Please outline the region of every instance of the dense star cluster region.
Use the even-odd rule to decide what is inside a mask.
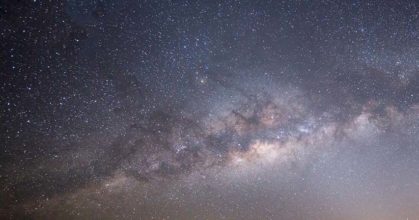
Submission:
[[[0,188],[0,219],[241,219],[396,220],[419,219],[419,75],[419,4],[415,1],[136,1],[52,1],[35,0],[31,1],[3,1],[0,5]]]

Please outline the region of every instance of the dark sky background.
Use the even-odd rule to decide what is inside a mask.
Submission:
[[[419,68],[419,4],[415,1],[87,1],[22,1],[0,1],[0,218],[11,219],[289,219],[395,220],[419,219]]]

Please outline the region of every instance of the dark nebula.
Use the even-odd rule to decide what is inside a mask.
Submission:
[[[415,1],[116,1],[43,1],[6,1],[0,2],[0,80],[0,219],[245,219],[394,220],[419,219],[419,3]]]

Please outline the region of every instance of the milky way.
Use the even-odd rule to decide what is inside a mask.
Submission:
[[[39,1],[7,1],[0,4],[1,68],[0,123],[0,218],[9,219],[329,219],[370,219],[391,220],[419,219],[419,75],[419,5],[414,1],[113,1],[75,1],[51,2]]]

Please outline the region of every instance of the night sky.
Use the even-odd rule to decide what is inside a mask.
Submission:
[[[169,0],[147,1],[121,0],[91,1],[3,0],[0,6],[0,219],[229,219],[334,220],[419,220],[419,1],[335,1],[331,0],[307,1],[187,1]]]

